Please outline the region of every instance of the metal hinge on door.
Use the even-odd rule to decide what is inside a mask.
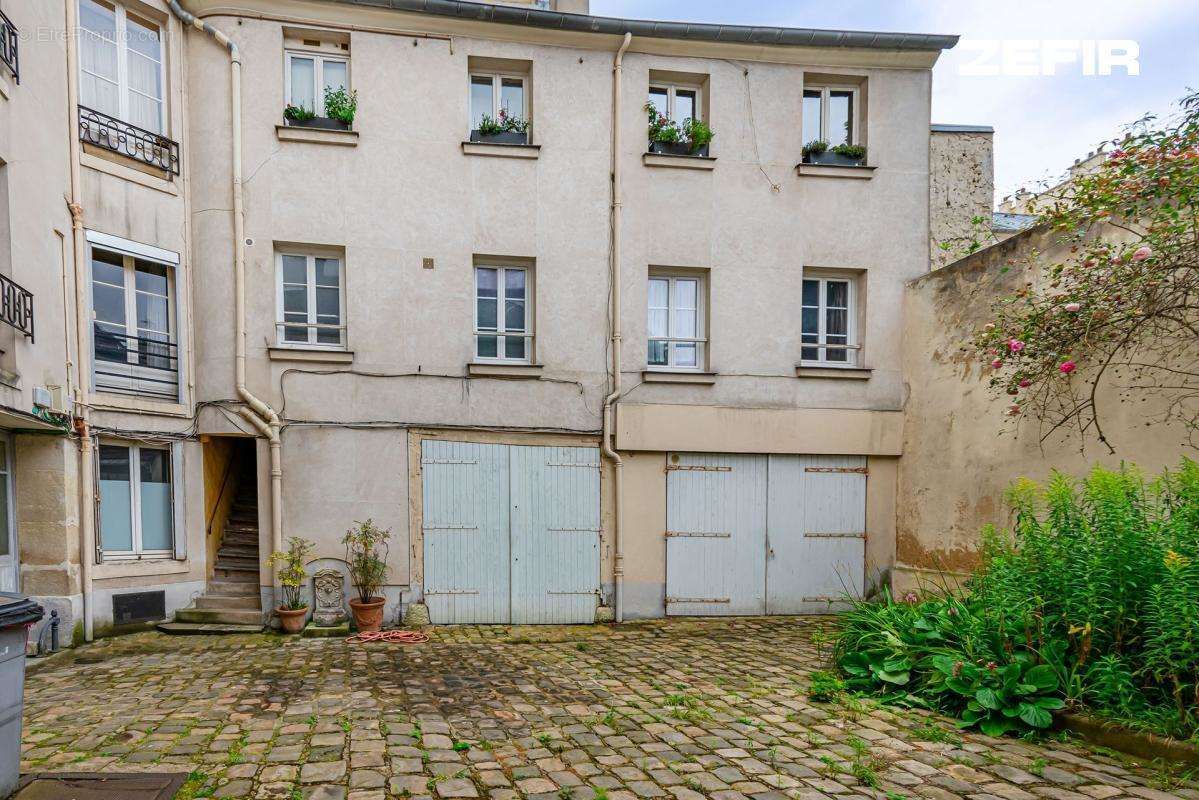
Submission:
[[[666,597],[664,601],[668,604],[691,603],[716,604],[726,604],[730,603],[730,598],[726,597],[722,598],[698,598],[676,597]]]
[[[805,538],[851,538],[866,539],[866,532],[805,532]]]
[[[813,473],[832,473],[868,475],[867,467],[806,467],[804,472]]]
[[[727,466],[682,465],[668,464],[665,468],[666,472],[673,471],[698,471],[721,472],[732,472],[734,468]]]
[[[731,533],[727,532],[711,532],[689,531],[672,531],[668,530],[664,532],[664,538],[731,538]]]

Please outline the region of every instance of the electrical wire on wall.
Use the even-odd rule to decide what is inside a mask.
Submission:
[[[766,171],[761,160],[756,123],[754,115],[752,97],[752,87],[749,79],[750,71],[748,67],[738,62],[728,59],[723,59],[728,63],[732,64],[741,70],[745,85],[747,108],[747,117],[749,122],[755,163],[761,173],[767,180],[773,193],[777,194],[781,193],[781,185],[773,180]]]

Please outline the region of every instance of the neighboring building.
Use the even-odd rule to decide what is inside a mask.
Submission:
[[[586,4],[419,2],[243,0],[235,11],[218,0],[186,0],[187,9],[237,43],[241,97],[235,105],[229,50],[158,0],[8,0],[5,12],[21,30],[80,31],[21,45],[21,77],[0,100],[10,215],[14,278],[33,293],[38,312],[37,346],[18,336],[12,427],[42,427],[55,436],[13,435],[19,587],[58,608],[69,627],[90,616],[97,631],[176,614],[181,621],[261,623],[274,599],[268,553],[292,535],[317,542],[317,562],[344,571],[342,533],[364,517],[391,529],[387,621],[423,601],[435,622],[588,622],[619,604],[624,617],[819,612],[840,596],[887,580],[894,562],[905,396],[920,376],[904,365],[904,285],[929,271],[930,197],[960,215],[983,194],[987,168],[960,184],[930,185],[930,67],[956,37],[644,22],[583,16]],[[705,155],[648,152],[646,102],[674,119],[701,118],[717,133]],[[799,164],[805,127],[869,150],[862,166]],[[350,88],[359,102],[353,125],[283,118],[286,104],[330,114],[321,86]],[[503,111],[531,123],[496,142],[479,134],[479,121]],[[60,399],[36,415],[35,385]],[[80,227],[74,242],[66,196],[78,204]]]
[[[994,197],[993,127],[987,126],[932,124],[929,155],[930,191],[930,251],[932,268],[936,269],[954,261],[976,240],[985,236],[987,231],[978,224],[978,220],[987,218],[991,213]]]

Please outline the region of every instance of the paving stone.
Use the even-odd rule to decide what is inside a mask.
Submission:
[[[300,773],[300,781],[305,784],[320,783],[328,783],[338,781],[346,775],[347,763],[343,760],[338,761],[309,763],[302,765]]]

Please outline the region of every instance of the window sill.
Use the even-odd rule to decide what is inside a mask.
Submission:
[[[179,196],[179,191],[175,183],[167,177],[169,173],[145,165],[135,159],[83,143],[83,151],[80,155],[80,165],[174,196]]]
[[[277,124],[275,127],[278,140],[286,141],[356,147],[359,139],[359,132],[352,130],[340,130],[302,127]]]
[[[796,167],[797,175],[804,176],[837,178],[868,179],[872,178],[875,167],[867,165],[859,166],[844,166],[800,163]]]
[[[711,171],[715,168],[716,158],[707,156],[683,155],[677,155],[647,152],[643,154],[643,163],[648,167],[680,168]]]
[[[512,379],[540,379],[545,365],[537,364],[511,364],[472,362],[467,365],[467,376],[472,377],[486,377]]]
[[[93,566],[93,578],[100,580],[115,578],[142,577],[165,575],[178,575],[190,572],[190,566],[187,561],[164,557],[140,560],[136,559],[123,559],[111,557],[109,559]]]
[[[715,385],[717,373],[713,372],[695,372],[671,371],[647,369],[642,371],[642,381],[646,383],[661,383],[707,385]]]
[[[134,412],[159,414],[169,416],[187,417],[191,416],[187,407],[183,404],[166,400],[158,400],[146,399],[124,395],[106,393],[104,387],[98,387],[93,390],[96,394],[93,400],[93,408],[103,411]]]
[[[800,364],[795,367],[796,378],[817,378],[859,380],[868,380],[874,371],[870,368],[822,366],[812,366]]]
[[[287,347],[274,346],[268,348],[268,358],[273,361],[298,361],[318,363],[339,363],[343,364],[352,363],[354,359],[354,351],[311,348]]]
[[[490,143],[463,141],[461,144],[464,155],[527,159],[537,159],[539,155],[540,145],[532,144],[520,144]]]

